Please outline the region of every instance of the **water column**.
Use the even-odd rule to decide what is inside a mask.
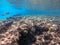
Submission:
[[[60,14],[60,0],[1,0],[0,3],[0,14],[1,18],[2,19],[6,19],[8,17],[12,16],[16,14],[20,14],[25,15],[23,16],[30,14],[28,15],[33,14],[33,15],[37,14],[42,15],[40,14],[45,15],[50,15],[55,14],[53,15],[57,14],[55,15]],[[8,15],[6,15],[6,12],[10,12],[10,14]],[[2,14],[4,14],[4,16],[1,15]]]
[[[12,3],[16,6],[15,7],[19,9],[20,7],[21,9],[21,5],[23,9],[24,7],[23,11],[25,8],[25,13],[27,9],[28,10],[27,13],[27,14],[30,13],[30,14],[33,13],[33,15],[35,11],[35,13],[39,13],[46,14],[44,13],[49,14],[55,14],[53,13],[58,14],[59,14],[60,8],[60,0],[13,0],[15,1],[10,0],[8,1]]]
[[[20,10],[18,10],[14,7],[15,6],[11,4],[7,1],[9,0],[0,0],[0,20],[5,20],[5,19],[10,17],[16,14],[20,13]]]
[[[46,13],[46,14],[59,14],[60,11],[60,0],[28,0],[26,1],[25,6],[26,6],[26,8],[28,8],[29,10],[35,11],[40,13],[41,12],[42,14],[45,14]],[[42,11],[42,12],[41,12]]]

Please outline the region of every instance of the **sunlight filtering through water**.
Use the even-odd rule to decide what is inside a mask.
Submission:
[[[20,14],[21,16],[25,16],[25,15],[37,15],[38,14],[38,15],[58,15],[59,16],[60,15],[60,8],[59,7],[60,7],[60,5],[59,6],[57,5],[59,9],[57,9],[55,10],[55,9],[52,9],[50,10],[50,8],[46,8],[47,7],[48,2],[46,3],[46,1],[43,3],[44,0],[43,1],[41,0],[41,4],[38,2],[39,0],[37,0],[37,2],[34,3],[34,0],[32,1],[31,0],[23,0],[22,2],[21,0],[18,0],[15,2],[15,0],[13,0],[13,3],[11,4],[12,0],[10,0],[8,1],[8,0],[0,0],[0,20],[3,20],[14,15],[13,15]],[[6,12],[9,12],[9,14],[7,14]],[[9,1],[11,1],[10,3]],[[21,3],[19,1],[21,1]],[[16,3],[18,3],[17,5]],[[37,9],[35,10],[35,8]],[[19,5],[19,4],[21,4]],[[37,5],[37,4],[39,4]],[[39,6],[39,5],[41,5]],[[36,0],[35,0],[36,1]],[[30,2],[29,1],[30,1]],[[32,3],[33,2],[33,3]],[[37,2],[38,2],[38,3]],[[34,3],[34,4],[33,3]],[[36,4],[36,5],[35,5]],[[53,6],[52,6],[53,7]],[[57,7],[56,7],[57,8]]]

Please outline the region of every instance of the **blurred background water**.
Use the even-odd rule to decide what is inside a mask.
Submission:
[[[19,14],[22,16],[31,15],[42,15],[46,16],[44,15],[51,16],[60,16],[60,0],[0,0],[0,20],[4,20],[9,17],[13,17],[11,16]]]

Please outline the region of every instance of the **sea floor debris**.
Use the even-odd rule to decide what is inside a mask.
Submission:
[[[60,23],[60,18],[58,17],[59,18],[55,17],[48,17],[44,16],[46,17],[40,16],[31,16],[23,17],[18,16],[10,18],[5,21],[2,21],[2,24],[0,21],[0,45],[60,45],[60,26],[59,21]]]

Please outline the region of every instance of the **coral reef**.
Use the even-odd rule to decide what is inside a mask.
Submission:
[[[59,22],[59,18],[51,17],[35,16],[28,16],[21,18],[23,17],[17,16],[16,17],[12,17],[8,19],[6,20],[8,21],[2,21],[3,23],[4,24],[0,23],[1,24],[3,25],[0,25],[0,45],[60,45],[60,24],[58,23],[56,23]],[[53,22],[56,21],[58,22]]]

